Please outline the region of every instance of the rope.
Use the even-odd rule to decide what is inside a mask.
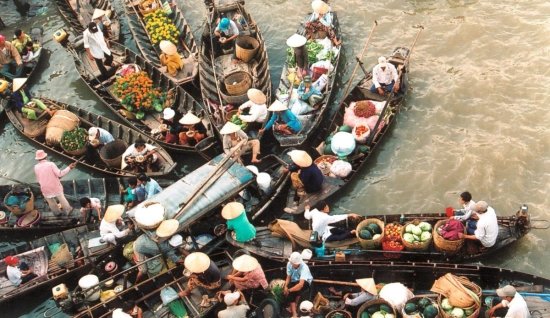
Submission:
[[[54,316],[58,314],[62,311],[62,309],[57,307],[58,306],[54,306],[46,310],[43,314],[44,317],[49,318]],[[57,309],[59,310],[51,315],[47,315],[47,313],[51,310],[53,309]]]

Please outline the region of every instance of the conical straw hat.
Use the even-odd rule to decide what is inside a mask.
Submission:
[[[283,111],[288,110],[288,107],[282,103],[278,100],[277,100],[273,103],[272,103],[268,109],[268,111]]]
[[[247,91],[247,95],[250,100],[256,104],[261,105],[266,103],[266,98],[265,94],[261,91],[257,89],[252,88]]]
[[[373,295],[377,295],[377,291],[375,282],[373,278],[365,278],[363,279],[356,279],[356,281],[359,285],[362,288],[368,292]]]
[[[12,91],[14,92],[17,91],[26,83],[27,79],[28,78],[15,78],[13,81],[12,87]]]
[[[124,212],[124,206],[120,204],[116,205],[112,205],[108,207],[105,213],[104,217],[105,221],[110,223],[114,222],[121,217],[121,216]]]
[[[190,112],[187,112],[179,121],[180,124],[187,125],[193,125],[198,123],[202,120]]]
[[[324,1],[320,0],[314,0],[312,3],[312,7],[315,12],[319,14],[325,14],[329,12],[329,6]]]
[[[175,45],[171,42],[167,41],[162,40],[164,41],[161,41],[159,46],[162,52],[169,55],[173,55],[177,53],[177,49]]]
[[[312,159],[307,152],[300,150],[293,150],[288,153],[295,164],[301,167],[310,167],[313,161]]]
[[[231,122],[227,122],[220,131],[220,134],[224,135],[227,134],[234,133],[242,129],[241,128],[241,127]]]
[[[201,252],[196,252],[189,254],[185,259],[184,264],[186,269],[187,269],[193,273],[202,273],[206,271],[209,267],[210,265],[210,261],[209,257],[205,254]]]
[[[222,212],[222,217],[227,220],[235,219],[243,213],[245,209],[244,205],[238,202],[230,202],[223,207]]]
[[[235,270],[242,272],[249,272],[256,269],[257,268],[259,264],[256,258],[253,257],[248,255],[243,255],[238,257],[233,261],[232,265]]]
[[[179,222],[177,220],[173,219],[168,219],[170,220],[166,220],[162,221],[158,228],[156,230],[156,235],[161,238],[164,238],[172,236],[173,234],[177,232],[179,226]]]
[[[94,11],[92,18],[92,20],[98,19],[100,17],[105,15],[107,13],[103,10],[99,9],[96,8]]]
[[[288,38],[286,44],[290,47],[300,47],[306,44],[307,40],[304,36],[297,34],[293,34],[292,36]]]

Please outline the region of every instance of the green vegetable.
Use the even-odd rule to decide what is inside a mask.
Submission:
[[[380,307],[380,311],[382,311],[386,313],[392,313],[393,311],[393,310],[389,305],[385,304],[381,304]]]
[[[330,135],[326,138],[325,143],[326,144],[330,144],[334,136],[335,135]]]
[[[327,144],[324,149],[323,152],[326,155],[333,155],[332,149],[330,144]]]
[[[136,114],[136,119],[141,119],[145,116],[145,112],[141,111],[138,111]]]
[[[385,316],[381,311],[377,311],[379,312],[374,312],[376,313],[372,314],[371,318],[385,318]]]
[[[371,316],[371,318],[372,318],[372,314],[373,314],[379,311],[380,310],[380,306],[376,305],[372,305],[374,306],[370,306],[367,310],[367,311]]]
[[[412,234],[419,236],[421,235],[423,231],[422,230],[420,227],[416,226],[415,225],[412,229]]]
[[[452,310],[451,314],[453,318],[463,318],[464,316],[464,310],[461,308],[456,307]]]
[[[370,240],[372,239],[372,235],[370,231],[366,230],[361,230],[359,233],[359,237],[365,240]]]
[[[164,108],[159,102],[155,102],[153,105],[153,109],[154,108],[156,112],[163,112]]]
[[[387,318],[395,318],[395,316],[394,315],[390,313],[386,313],[384,317]]]
[[[364,153],[368,152],[369,148],[366,146],[361,146],[358,148],[359,152]]]
[[[368,229],[370,229],[373,234],[381,234],[382,232],[381,228],[380,227],[377,223],[371,223],[367,225]]]
[[[424,318],[434,318],[438,315],[438,311],[437,308],[431,305],[427,305],[429,306],[426,306],[423,312]],[[424,299],[426,299],[425,297]]]
[[[467,317],[473,314],[475,310],[476,309],[465,309],[464,312],[465,316]]]
[[[88,132],[84,129],[79,127],[77,127],[70,131],[64,131],[60,142],[63,149],[67,151],[72,151],[84,148],[87,142],[86,137],[88,136]]]
[[[343,132],[341,131],[350,133],[352,132],[352,128],[350,126],[344,125],[339,127],[338,132]]]
[[[404,309],[406,314],[411,314],[416,311],[417,311],[417,306],[413,303],[406,303]]]
[[[407,242],[408,243],[412,243],[414,242],[414,238],[412,234],[410,233],[404,233],[403,238],[403,240]]]
[[[415,225],[411,223],[407,225],[405,229],[405,232],[408,233],[412,233],[412,229],[416,226]]]
[[[431,231],[432,229],[432,228],[431,224],[430,224],[426,222],[420,222],[420,224],[418,225],[422,230],[423,231]]]
[[[449,299],[445,298],[441,301],[441,308],[446,311],[449,311],[453,309],[453,306],[450,304]]]
[[[420,241],[420,236],[415,234],[413,234],[414,241],[418,241],[416,242]]]
[[[422,232],[421,236],[420,237],[420,241],[423,242],[430,240],[431,236],[431,233],[429,232]]]
[[[429,299],[425,297],[425,298],[420,299],[418,302],[418,307],[423,308],[432,304],[430,300]]]
[[[362,312],[360,317],[363,318],[370,318],[369,314],[367,313],[369,312]]]

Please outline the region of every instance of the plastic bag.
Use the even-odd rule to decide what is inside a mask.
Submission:
[[[314,110],[314,108],[312,107],[307,103],[299,99],[294,99],[289,103],[291,104],[290,109],[293,114],[294,112],[294,115],[298,116],[309,113],[310,112]]]
[[[322,45],[326,48],[330,48],[331,46],[331,40],[327,37],[323,38],[325,39],[316,39],[316,42]]]
[[[328,61],[319,61],[311,65],[311,69],[313,72],[314,68],[321,68],[326,69],[330,72],[333,72],[334,68],[332,64]]]
[[[322,74],[317,81],[316,80],[313,84],[313,86],[315,86],[321,93],[326,86],[328,81],[328,75],[326,74]]]
[[[366,143],[368,138],[370,134],[370,129],[367,125],[360,122],[360,123],[356,125],[353,129],[352,133],[357,143],[363,144]]]
[[[403,307],[408,300],[414,297],[414,294],[406,287],[400,283],[391,283],[384,286],[380,292],[379,297],[385,300],[390,303],[395,307],[398,312],[402,311]]]
[[[375,127],[376,124],[379,118],[379,116],[375,115],[366,119],[365,123],[367,124],[371,132],[374,131]],[[384,127],[385,123],[384,121],[381,121],[379,127],[378,126],[378,131],[379,131]]]
[[[342,160],[336,160],[332,165],[330,168],[330,172],[336,176],[340,178],[345,178],[351,173],[352,169],[352,167],[350,163]]]
[[[161,290],[160,295],[163,305],[167,306],[169,303],[179,298],[178,293],[171,287],[166,287]]]
[[[301,80],[296,71],[289,71],[288,75],[286,77],[288,80],[290,85],[294,79],[294,86],[299,86],[301,82]]]

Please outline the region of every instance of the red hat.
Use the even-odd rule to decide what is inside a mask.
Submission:
[[[19,258],[18,258],[14,256],[7,256],[5,259],[5,263],[8,265],[13,266],[17,266],[19,262]]]

